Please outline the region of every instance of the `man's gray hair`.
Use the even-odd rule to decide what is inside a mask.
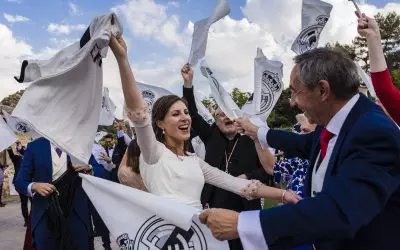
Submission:
[[[355,63],[346,55],[342,52],[333,48],[317,48],[294,57],[294,61],[299,67],[299,77],[308,89],[314,89],[320,80],[326,80],[329,84],[332,92],[336,98],[344,100],[348,99],[357,93],[360,82]]]

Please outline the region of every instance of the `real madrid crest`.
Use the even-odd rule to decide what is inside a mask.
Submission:
[[[275,100],[275,96],[274,94],[279,92],[281,90],[282,86],[278,73],[275,73],[267,70],[263,72],[262,77],[262,84],[261,99],[260,114],[264,113],[271,109],[273,104]]]
[[[317,23],[308,27],[303,30],[302,31],[296,40],[298,47],[299,53],[301,54],[317,47],[320,34],[321,33],[329,18],[329,16],[325,15],[319,15],[315,20],[316,22]]]

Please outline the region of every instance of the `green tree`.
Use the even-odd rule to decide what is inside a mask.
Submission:
[[[289,88],[283,90],[281,95],[270,115],[267,120],[267,123],[270,127],[275,128],[290,128],[294,126],[297,122],[295,118],[296,114],[303,113],[297,108],[292,108],[290,105],[290,98],[291,94]]]
[[[231,96],[233,100],[239,107],[240,108],[245,104],[250,96],[250,93],[246,92],[243,92],[238,89],[239,88],[234,88],[231,93]]]
[[[24,90],[20,90],[15,93],[8,96],[4,98],[1,102],[1,104],[14,108],[15,108],[20,99],[23,94],[25,90],[23,89]]]

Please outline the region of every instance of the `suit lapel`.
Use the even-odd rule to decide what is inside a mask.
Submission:
[[[325,180],[331,176],[336,169],[334,167],[338,159],[338,156],[342,148],[344,142],[351,129],[361,115],[368,111],[372,107],[369,102],[369,101],[364,95],[360,94],[360,98],[354,106],[348,115],[340,131],[330,158],[325,177]]]
[[[305,195],[308,197],[312,196],[311,195],[311,179],[316,159],[318,155],[320,148],[319,138],[322,130],[322,126],[318,126],[315,131],[314,140],[311,151],[309,161],[309,167],[306,173],[306,176],[304,185]]]

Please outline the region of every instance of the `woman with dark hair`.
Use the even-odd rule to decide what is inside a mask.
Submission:
[[[128,186],[145,191],[148,191],[144,185],[142,178],[140,174],[139,165],[140,149],[135,138],[130,143],[124,155],[118,170],[118,178],[120,183],[124,185]]]
[[[191,119],[186,103],[182,98],[174,95],[163,96],[156,101],[152,108],[152,125],[150,122],[148,108],[138,88],[127,58],[127,47],[122,37],[111,37],[110,46],[118,62],[123,90],[129,119],[134,123],[137,137],[137,142],[140,148],[139,169],[145,185],[149,192],[161,196],[201,209],[200,195],[205,182],[250,199],[264,197],[281,200],[285,203],[290,202],[296,202],[300,199],[296,194],[279,189],[265,186],[258,182],[234,177],[208,164],[195,155],[188,152],[188,141],[190,137]]]

